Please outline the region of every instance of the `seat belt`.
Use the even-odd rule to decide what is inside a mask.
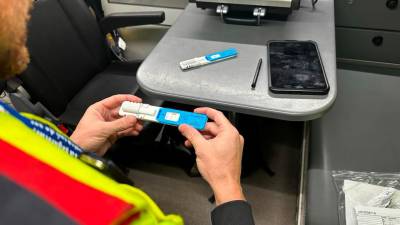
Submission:
[[[111,33],[107,34],[106,39],[109,46],[109,47],[113,53],[116,58],[121,61],[124,62],[129,61],[125,58],[124,53],[125,49],[126,51],[126,43],[123,39],[118,31],[119,30],[113,30]],[[85,1],[88,6],[94,13],[97,21],[100,22],[104,17],[104,12],[102,7],[101,0],[85,0]]]
[[[104,12],[102,7],[101,0],[85,0],[86,4],[92,9],[95,14],[97,22],[104,18]]]
[[[6,91],[5,93],[6,85],[7,87],[6,81],[2,80],[0,80],[0,99],[5,98],[6,96]]]
[[[19,78],[14,77],[6,81],[6,86],[5,90],[9,95],[9,97],[14,108],[21,112],[24,112],[36,115],[46,119],[54,124],[63,132],[68,135],[72,134],[73,129],[67,125],[63,123],[55,116],[40,102],[33,103],[29,94],[22,85],[23,83]]]

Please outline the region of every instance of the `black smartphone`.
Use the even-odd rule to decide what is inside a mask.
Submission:
[[[270,41],[267,43],[268,55],[269,79],[269,88],[271,92],[279,94],[291,94],[314,95],[326,95],[329,91],[329,85],[327,80],[318,48],[316,43],[312,41],[295,41],[290,40],[286,41]]]

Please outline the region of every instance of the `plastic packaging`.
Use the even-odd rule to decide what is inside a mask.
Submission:
[[[388,173],[366,172],[342,171],[332,171],[332,176],[338,192],[338,208],[340,225],[355,225],[361,222],[357,222],[360,216],[358,213],[361,208],[370,209],[383,208],[399,209],[399,211],[393,210],[386,210],[388,211],[397,213],[400,212],[400,173]],[[391,220],[388,224],[397,224],[397,222],[393,222],[392,220],[400,220],[400,218],[394,216],[385,218]]]

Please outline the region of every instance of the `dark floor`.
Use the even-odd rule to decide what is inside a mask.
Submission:
[[[258,126],[251,131],[243,127],[244,133],[252,140],[256,136],[253,132],[259,134],[257,140],[251,141],[246,149],[247,161],[245,166],[248,170],[242,180],[245,194],[253,208],[256,224],[265,225],[290,225],[295,224],[297,205],[297,198],[300,169],[300,154],[302,123],[293,123],[274,120],[262,120],[257,122]],[[176,213],[182,215],[187,225],[205,225],[210,224],[210,213],[214,207],[208,200],[212,193],[208,185],[200,177],[190,178],[184,170],[172,163],[152,162],[148,160],[137,159],[131,165],[130,177],[135,181],[136,186],[148,193],[166,213]],[[253,163],[251,160],[261,155],[262,161]],[[275,175],[269,174],[262,168],[269,168]]]

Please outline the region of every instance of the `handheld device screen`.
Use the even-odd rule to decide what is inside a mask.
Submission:
[[[269,57],[269,75],[270,73],[269,86],[271,91],[277,93],[309,94],[327,94],[329,90],[329,86],[327,81],[316,44],[310,41],[272,41],[268,43]]]

